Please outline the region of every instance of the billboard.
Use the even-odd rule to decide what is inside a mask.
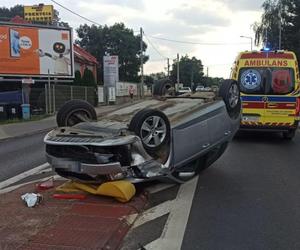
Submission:
[[[118,56],[104,56],[103,59],[103,70],[104,82],[104,86],[108,86],[115,87],[117,82],[119,81],[119,73]]]
[[[0,23],[0,75],[5,76],[35,76],[42,77],[40,76],[63,77],[74,77],[72,37],[71,29],[37,26],[13,24],[8,24]]]
[[[48,23],[52,22],[54,15],[54,10],[52,5],[46,5],[41,4],[37,5],[29,6],[24,6],[24,19],[28,21],[35,21]]]

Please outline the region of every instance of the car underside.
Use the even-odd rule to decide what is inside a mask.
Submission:
[[[184,96],[167,96],[146,100],[127,106],[101,117],[96,121],[86,121],[90,117],[87,108],[78,108],[80,102],[73,100],[72,105],[67,104],[66,112],[62,112],[63,116],[68,118],[66,126],[60,127],[47,134],[45,138],[47,160],[58,174],[67,178],[88,182],[97,183],[108,181],[125,179],[133,183],[147,181],[156,179],[182,182],[209,166],[223,154],[228,143],[238,129],[240,118],[240,107],[236,108],[234,113],[229,112],[225,101],[213,93],[197,93]],[[235,104],[240,105],[239,94]],[[63,120],[58,113],[58,119]],[[78,122],[78,120],[85,120],[85,122]],[[77,111],[72,113],[72,109]]]

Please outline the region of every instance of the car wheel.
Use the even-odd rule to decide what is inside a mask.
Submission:
[[[162,79],[157,81],[156,81],[153,86],[153,96],[164,96],[172,86],[172,82],[170,80],[166,79]]]
[[[291,140],[295,137],[296,131],[296,129],[293,129],[286,132],[283,132],[283,138],[287,140]]]
[[[229,115],[232,119],[236,119],[239,115],[241,110],[241,105],[240,92],[239,87],[237,82],[233,80],[224,80],[219,90],[219,96],[222,97],[226,105],[227,110]]]
[[[170,123],[166,115],[162,112],[158,110],[152,109],[143,109],[136,114],[132,119],[129,125],[129,130],[133,132],[141,138],[144,148],[148,151],[156,151],[162,147],[168,144],[170,140]]]
[[[86,101],[82,100],[73,100],[66,102],[59,110],[56,117],[57,124],[59,127],[68,126],[73,126],[81,122],[91,121],[95,121],[97,120],[97,116],[96,112],[94,108],[91,104]]]

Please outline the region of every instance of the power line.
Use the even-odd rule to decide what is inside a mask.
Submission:
[[[193,42],[189,41],[177,40],[166,38],[159,37],[153,36],[148,36],[155,39],[162,40],[170,42],[179,43],[187,44],[200,45],[236,45],[249,44],[247,43],[224,43],[208,42]]]
[[[163,55],[162,54],[151,41],[145,33],[144,34],[144,35],[149,43],[152,47],[162,58],[166,59],[168,58]]]
[[[53,0],[49,0],[51,1],[59,6],[64,9],[81,18],[96,25],[102,26],[101,25],[101,24],[94,21],[79,14],[66,7],[59,3]]]

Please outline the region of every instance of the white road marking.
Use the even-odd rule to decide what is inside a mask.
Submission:
[[[171,208],[173,204],[173,201],[167,201],[157,206],[151,208],[142,213],[141,216],[138,217],[134,224],[132,228],[135,228],[147,222],[151,221],[164,215],[169,213]]]
[[[190,212],[194,195],[198,181],[198,175],[187,183],[182,184],[178,192],[178,194],[175,200],[173,200],[172,205],[170,209],[170,213],[162,234],[160,238],[152,242],[144,247],[148,250],[177,250],[181,249],[181,247],[184,235]]]
[[[52,176],[50,176],[43,178],[39,179],[24,183],[12,186],[2,189],[0,189],[0,194],[4,194],[12,191],[19,188],[19,187],[23,187],[22,186],[34,183],[41,182],[45,181],[51,178],[51,177],[55,180],[66,180],[66,179],[60,176],[56,175]]]
[[[51,166],[47,163],[45,163],[41,165],[32,169],[22,173],[18,175],[4,181],[0,183],[0,190],[17,182],[27,177],[35,174],[42,171],[45,171],[45,169]]]

